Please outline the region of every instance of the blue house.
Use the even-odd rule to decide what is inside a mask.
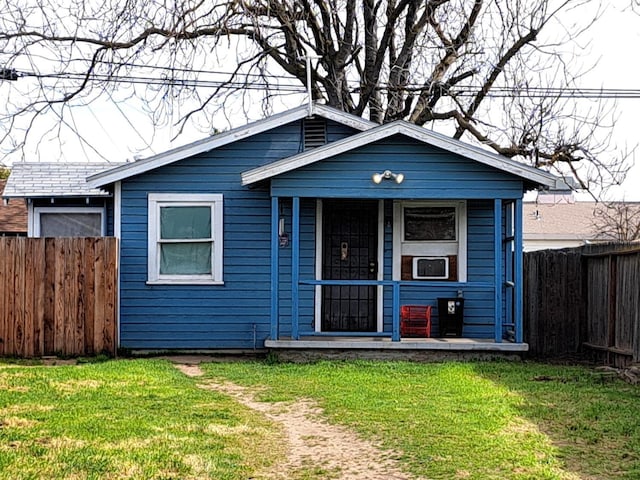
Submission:
[[[119,293],[119,347],[137,350],[201,350],[300,349],[320,351],[324,349],[524,351],[522,317],[522,200],[525,190],[563,187],[560,178],[403,121],[379,125],[322,105],[301,107],[152,157],[99,170],[87,176],[85,188],[99,196],[86,203],[103,202],[104,233],[120,238]],[[401,311],[408,306],[431,306],[431,338],[407,338],[401,335]],[[11,178],[4,196],[33,198],[18,194]],[[444,321],[463,322],[451,330]]]

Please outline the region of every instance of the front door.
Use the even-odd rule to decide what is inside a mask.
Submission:
[[[323,205],[323,217],[322,280],[377,280],[378,201],[334,200],[324,200]],[[375,332],[377,321],[377,286],[322,286],[321,329],[328,332]]]

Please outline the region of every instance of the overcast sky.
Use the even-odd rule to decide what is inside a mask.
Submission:
[[[591,47],[593,58],[599,59],[596,68],[584,77],[584,86],[591,88],[616,88],[640,90],[640,65],[638,54],[640,47],[640,14],[635,14],[629,10],[624,10],[621,5],[629,2],[611,2],[603,16],[590,33],[593,38]],[[635,99],[617,100],[619,117],[614,128],[613,141],[619,145],[632,147],[640,143],[640,130],[638,126],[638,111],[640,107],[640,98]],[[640,201],[640,150],[636,155],[636,164],[623,184],[623,188],[610,193],[619,199]]]

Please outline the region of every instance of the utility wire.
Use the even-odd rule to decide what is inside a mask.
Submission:
[[[165,76],[129,76],[102,74],[90,74],[90,81],[120,84],[133,84],[197,88],[220,88],[258,90],[267,89],[291,93],[305,93],[306,89],[304,85],[291,83],[292,77],[264,74],[236,73],[233,81],[209,79],[188,78],[184,79],[176,78],[171,75]],[[541,98],[616,99],[640,99],[640,89],[563,87],[506,87],[493,86],[486,95],[495,98],[515,98],[520,97]],[[0,69],[5,75],[0,76],[0,80],[17,80],[23,77],[76,81],[84,81],[87,76],[83,73],[66,72],[42,74],[18,72],[12,69]],[[440,89],[443,96],[467,97],[476,95],[482,86],[459,86],[447,89],[443,85],[437,84],[431,88]],[[147,68],[166,71],[170,73],[197,73],[205,75],[232,75],[228,72],[203,70],[178,69],[132,64],[115,64],[135,68]],[[383,92],[399,91],[412,92],[421,92],[429,87],[422,85],[412,84],[402,87],[398,87],[382,84],[375,88]],[[357,93],[359,89],[358,82],[354,80],[352,93]],[[271,78],[275,82],[267,82]]]

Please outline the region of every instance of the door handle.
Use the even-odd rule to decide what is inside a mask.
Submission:
[[[377,274],[377,262],[375,261],[370,261],[369,264],[369,273],[375,274],[376,272]]]
[[[343,261],[347,260],[348,256],[348,242],[341,242],[341,260]]]

